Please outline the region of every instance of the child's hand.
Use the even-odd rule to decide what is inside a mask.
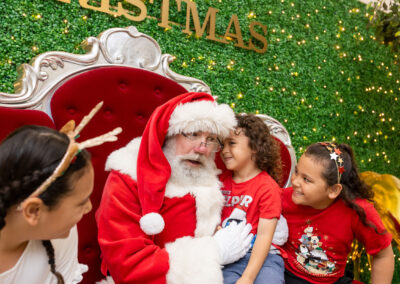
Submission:
[[[248,278],[242,276],[241,279],[240,277],[236,283],[237,284],[253,284],[254,282],[254,281]]]

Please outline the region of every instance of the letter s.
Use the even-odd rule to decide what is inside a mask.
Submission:
[[[254,30],[254,26],[260,26],[262,29],[264,34],[268,33],[267,32],[267,26],[264,25],[259,22],[251,22],[250,25],[250,33],[254,38],[263,43],[263,48],[261,49],[256,48],[252,41],[252,38],[250,38],[249,43],[249,48],[252,49],[258,53],[265,53],[267,49],[267,41],[265,37],[258,33]]]
[[[147,9],[145,4],[140,0],[124,0],[127,2],[132,5],[137,7],[139,10],[140,8],[140,12],[138,16],[134,16],[122,7],[122,3],[120,2],[118,2],[118,12],[123,15],[130,20],[139,22],[144,20],[146,17],[147,13]]]

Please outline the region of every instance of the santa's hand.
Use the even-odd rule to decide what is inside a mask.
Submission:
[[[288,227],[286,219],[281,215],[279,220],[278,220],[276,228],[273,236],[272,243],[277,245],[281,246],[285,244],[288,238]]]
[[[220,264],[225,265],[236,261],[244,256],[250,248],[252,239],[253,239],[253,234],[249,234],[252,228],[250,224],[245,224],[245,221],[238,224],[234,222],[228,225],[228,226],[217,231],[213,237],[217,244],[219,250],[220,258]]]

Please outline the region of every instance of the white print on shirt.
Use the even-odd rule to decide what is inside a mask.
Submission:
[[[305,269],[311,273],[318,274],[328,274],[332,273],[335,269],[335,264],[329,260],[325,252],[322,248],[322,242],[320,242],[321,237],[313,234],[313,227],[309,226],[304,229],[304,233],[299,240],[300,244],[298,247],[298,252],[296,250],[297,260]]]
[[[225,197],[231,194],[231,190],[221,190],[222,193]]]
[[[225,206],[228,207],[232,207],[238,205],[248,208],[253,199],[252,197],[248,195],[234,196],[226,196],[225,194]]]
[[[226,227],[227,226],[232,222],[234,222],[238,224],[241,222],[246,220],[246,212],[238,208],[234,208],[230,216],[223,221],[222,226],[222,227]]]

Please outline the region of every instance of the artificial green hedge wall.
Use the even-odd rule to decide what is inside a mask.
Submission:
[[[82,8],[77,0],[71,0],[69,4],[54,0],[8,0],[0,2],[0,92],[14,93],[13,84],[17,78],[17,66],[30,61],[34,56],[47,51],[58,50],[81,54],[80,43],[89,36],[96,36],[105,29],[135,25],[139,31],[148,34],[157,40],[163,52],[174,55],[176,59],[170,66],[178,73],[199,78],[209,85],[214,95],[219,95],[219,101],[229,103],[238,112],[256,112],[268,114],[282,122],[291,134],[292,142],[299,156],[309,143],[325,140],[334,140],[348,143],[354,148],[361,171],[368,170],[400,176],[399,99],[400,88],[398,58],[386,47],[374,40],[373,31],[367,30],[368,12],[363,4],[355,0],[195,0],[202,23],[209,7],[219,8],[216,32],[223,35],[233,13],[238,16],[244,40],[248,41],[250,37],[248,26],[254,20],[267,26],[267,52],[261,53],[235,47],[234,43],[224,44],[182,33],[186,20],[186,4],[182,4],[182,11],[178,13],[175,1],[170,1],[170,20],[176,23],[169,30],[159,27],[161,0],[146,1],[148,18],[140,22],[134,22],[124,17],[114,17],[104,13]],[[122,1],[110,0],[110,4],[115,6],[120,2],[128,9],[134,10],[132,5]],[[396,272],[394,283],[400,283],[400,274]],[[91,1],[91,5],[98,6],[100,1]]]

